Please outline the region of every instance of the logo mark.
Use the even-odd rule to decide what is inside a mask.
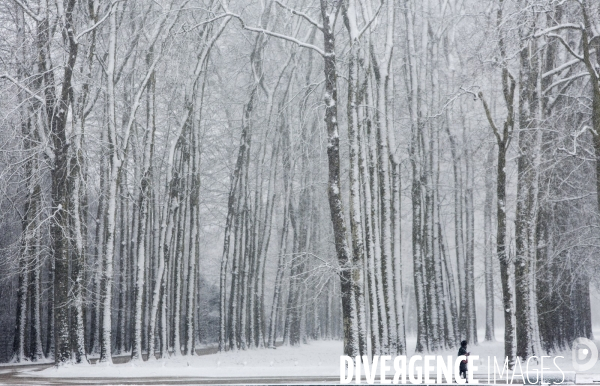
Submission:
[[[572,362],[573,366],[576,371],[586,371],[592,369],[598,360],[598,349],[593,341],[583,337],[579,337],[573,342],[572,349]]]

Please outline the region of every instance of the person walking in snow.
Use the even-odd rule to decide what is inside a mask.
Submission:
[[[460,370],[459,375],[462,379],[464,373],[464,379],[468,378],[467,377],[467,371],[468,358],[465,358],[467,359],[461,361],[460,366]],[[467,342],[468,341],[464,340],[461,343],[461,347],[460,347],[458,352],[458,356],[464,356],[468,357],[470,354],[467,350]]]

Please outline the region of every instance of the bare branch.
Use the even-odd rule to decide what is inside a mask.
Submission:
[[[560,72],[569,67],[580,62],[580,60],[578,59],[574,59],[570,61],[565,63],[558,67],[547,72],[542,74],[542,79]]]
[[[593,80],[592,86],[596,95],[600,94],[600,89],[597,82],[599,78],[599,75],[594,64],[592,63],[591,56],[591,47],[590,49],[591,42],[588,38],[587,30],[582,30],[582,35],[583,57],[583,61],[591,76]],[[583,9],[586,20],[586,24],[590,24],[587,21],[587,14],[585,13],[585,9]]]
[[[189,32],[195,29],[204,25],[209,24],[220,19],[224,17],[230,17],[230,15],[226,13],[221,15],[220,15],[208,20],[196,24],[189,28],[183,28],[184,33],[185,32]]]
[[[483,93],[480,91],[478,94],[479,99],[481,100],[489,123],[499,144],[503,142],[500,136],[499,132],[491,114],[491,112],[487,103],[483,96]]]
[[[568,43],[563,39],[563,37],[557,34],[549,34],[546,36],[551,37],[553,37],[559,39],[559,40],[571,54],[573,56],[583,62],[584,60],[584,58],[572,50]]]
[[[547,87],[543,92],[545,94],[555,87],[564,83],[569,83],[576,79],[577,79],[584,76],[589,76],[589,72],[583,72],[585,73],[580,73],[567,78],[564,78],[557,81]]]
[[[16,4],[18,4],[24,11],[26,13],[31,17],[38,22],[41,22],[43,19],[32,11],[30,8],[19,0],[14,0]]]
[[[0,75],[0,79],[4,78],[8,80],[20,88],[25,91],[40,102],[45,105],[45,100],[40,96],[36,94],[31,90],[9,75],[7,74],[2,74],[4,75]]]
[[[86,29],[80,33],[75,37],[75,42],[78,43],[79,39],[85,35],[86,34],[92,31],[105,21],[114,9],[114,6],[119,2],[123,0],[115,0],[110,6],[110,8],[104,17],[103,17],[96,23],[90,27]]]
[[[534,35],[535,38],[540,37],[548,34],[555,31],[565,29],[571,29],[582,30],[583,27],[581,25],[570,23],[566,23],[568,24],[564,24],[551,27],[543,30],[537,31]]]
[[[558,90],[559,91],[554,93],[554,97],[550,96],[549,98],[548,96],[548,103],[547,110],[551,111],[554,107],[563,96],[568,87],[570,86],[571,82],[567,82]],[[588,81],[592,78],[588,78],[587,81]],[[584,87],[581,88],[585,88],[585,85]]]
[[[283,8],[289,11],[293,14],[301,17],[317,28],[322,31],[323,30],[323,26],[321,25],[306,14],[302,12],[300,12],[287,6],[283,4],[278,0],[276,0],[276,3]]]
[[[380,4],[372,19],[367,23],[359,33],[357,39],[361,39],[360,38],[377,18],[383,6],[384,2],[383,0],[380,3]]]
[[[325,52],[319,48],[311,44],[299,41],[298,39],[271,31],[260,28],[246,26],[245,22],[239,15],[231,13],[226,14],[239,20],[241,24],[243,29],[255,32],[263,33],[267,35],[275,37],[292,42],[296,44],[301,47],[312,49],[318,53],[322,56],[326,56]]]

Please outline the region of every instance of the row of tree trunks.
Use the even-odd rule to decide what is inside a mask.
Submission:
[[[551,144],[562,141],[556,132],[536,130],[535,136],[541,135],[541,139],[536,137],[532,145],[541,147],[532,154],[534,164],[529,174],[535,179],[528,186],[536,203],[535,229],[530,229],[537,247],[531,263],[535,268],[532,298],[535,298],[537,313],[536,327],[539,331],[541,349],[548,352],[568,349],[575,338],[582,337],[592,338],[589,292],[590,282],[589,272],[578,258],[574,260],[570,252],[574,246],[566,235],[570,226],[567,213],[579,211],[578,203],[568,198],[572,195],[572,187],[565,189],[558,188],[557,180],[569,178],[562,173],[555,174],[544,172],[543,165],[556,162],[556,157],[549,151]],[[534,85],[539,111],[528,111],[533,118],[544,121],[563,119],[576,127],[581,126],[583,117],[571,113],[563,114],[567,102],[562,93],[571,81],[575,87],[584,87],[572,79],[561,91],[561,95],[554,98],[541,90],[546,90],[561,77],[554,69],[562,65],[561,42],[558,35],[546,42],[540,57],[535,60],[539,67],[536,73],[553,74],[549,76],[542,75]],[[596,156],[594,173],[598,176],[598,128],[599,100],[598,75],[592,69],[597,63],[590,54],[590,16],[598,13],[588,4],[581,4],[576,6],[578,19],[583,21],[583,29],[579,31],[581,56],[577,59],[590,77],[592,119],[591,141]],[[545,28],[559,28],[567,17],[568,6],[559,4],[546,14]],[[545,199],[548,193],[553,197],[561,197],[554,202]],[[568,158],[567,163],[569,168],[575,160]],[[570,56],[575,51],[566,49]],[[565,146],[572,146],[570,139]],[[600,201],[596,199],[595,206]]]
[[[16,24],[24,26],[24,12],[35,21],[38,74],[30,84],[44,97],[34,97],[29,114],[39,119],[23,121],[22,130],[24,151],[34,150],[32,144],[41,143],[48,147],[30,157],[24,168],[28,191],[22,218],[23,233],[20,263],[17,319],[14,344],[15,360],[38,360],[53,354],[57,365],[85,362],[87,352],[100,353],[100,362],[110,362],[113,354],[131,349],[134,359],[141,358],[142,349],[149,350],[156,337],[150,330],[150,316],[159,305],[153,301],[162,297],[150,290],[153,285],[164,289],[163,276],[159,274],[158,252],[161,248],[161,237],[149,237],[161,222],[157,205],[160,188],[151,187],[155,124],[155,69],[166,43],[179,12],[163,13],[148,37],[147,71],[135,87],[126,87],[125,98],[131,108],[122,115],[121,127],[118,122],[117,95],[121,79],[131,83],[130,76],[121,77],[132,50],[121,60],[117,41],[120,22],[126,11],[126,5],[89,3],[86,10],[92,28],[76,37],[74,16],[76,1],[66,1],[58,9],[63,41],[66,50],[65,61],[56,71],[50,58],[54,30],[48,26],[53,16],[48,8],[41,7],[34,12],[21,3],[17,7],[22,20]],[[198,130],[192,127],[195,109],[189,108],[182,129],[192,145],[177,156],[176,172],[192,176],[178,185],[182,190],[177,204],[185,205],[177,217],[172,217],[175,247],[170,246],[169,253],[177,255],[179,260],[171,263],[171,272],[178,273],[169,283],[169,293],[179,292],[171,301],[176,307],[169,328],[175,335],[170,344],[177,352],[181,339],[185,354],[193,354],[197,328],[195,322],[199,217],[198,202],[200,139]],[[94,259],[87,261],[88,208],[87,167],[83,152],[86,119],[99,95],[92,97],[89,85],[94,70],[96,30],[99,12],[104,12],[108,33],[104,78],[106,85],[102,138],[109,145],[100,155],[100,191],[96,217]],[[51,259],[45,260],[40,253],[42,194],[38,169],[39,155],[43,155],[51,167],[50,212]],[[205,25],[205,49],[199,60],[188,95],[194,105],[200,75],[205,74],[208,52],[230,19],[226,17],[215,34],[210,34],[211,23]],[[142,154],[131,153],[130,137],[137,129],[136,114],[144,94],[148,95],[146,126]],[[76,93],[71,84],[82,36],[85,36],[85,56],[81,61],[85,82]],[[47,271],[51,284],[45,297],[48,302],[46,341],[42,346],[42,271]],[[142,170],[136,171],[132,182],[122,171],[130,158],[135,166],[141,159]],[[112,348],[113,307],[117,309],[116,348]],[[139,182],[136,201],[130,199],[130,187]],[[178,334],[180,315],[186,313],[184,333]],[[113,283],[118,284],[119,294],[112,295]],[[19,86],[31,96],[32,90]],[[60,82],[54,78],[61,72]],[[90,306],[84,310],[86,300]],[[168,179],[169,188],[174,183]]]
[[[24,168],[24,177],[26,193],[24,207],[21,216],[21,225],[22,229],[18,262],[18,279],[16,313],[16,321],[14,329],[13,354],[12,362],[21,362],[27,360],[37,361],[44,357],[42,344],[40,290],[41,292],[41,278],[42,262],[38,245],[40,236],[39,223],[40,212],[42,207],[39,169],[37,156],[31,153],[32,149],[39,138],[36,120],[27,119],[21,122],[21,132],[23,139],[23,149],[29,157]],[[25,17],[22,9],[17,9],[19,35],[18,36],[20,45],[24,46],[24,39]],[[28,107],[23,103],[27,96],[22,90],[18,95],[18,101],[21,107],[23,117],[29,115]],[[23,51],[19,59],[21,61],[18,76],[19,81],[23,79],[25,71],[26,52]]]
[[[187,29],[196,15],[180,0],[165,5],[63,0],[53,8],[42,2],[31,9],[26,2],[10,2],[0,13],[14,13],[15,27],[16,61],[1,65],[18,76],[0,75],[16,91],[15,126],[1,129],[16,136],[5,143],[18,146],[9,179],[10,214],[20,217],[20,235],[12,240],[15,298],[6,301],[17,310],[13,345],[14,361],[38,360],[53,354],[57,364],[86,362],[86,354],[100,354],[100,361],[110,363],[113,353],[131,353],[132,360],[193,354],[201,332],[200,290],[208,285],[200,267],[201,239],[213,225],[201,223],[202,212],[221,207],[218,198],[206,206],[199,179],[207,172],[217,187],[230,177],[219,284],[219,350],[275,347],[280,339],[291,345],[343,335],[345,355],[398,355],[406,352],[405,311],[416,318],[417,353],[450,349],[463,339],[478,344],[475,290],[479,230],[475,228],[483,166],[476,162],[486,139],[474,128],[472,117],[485,115],[496,142],[487,155],[483,209],[483,254],[486,300],[486,340],[494,340],[494,279],[501,283],[505,353],[510,362],[566,347],[575,336],[591,337],[590,262],[594,262],[596,197],[590,209],[588,174],[599,174],[600,89],[593,52],[600,49],[593,23],[600,9],[585,2],[544,3],[544,13],[530,0],[509,3],[496,0],[490,33],[489,55],[501,82],[485,80],[475,88],[459,87],[467,73],[455,70],[466,61],[444,12],[462,16],[464,4],[450,0],[440,9],[431,1],[404,0],[400,9],[392,2],[357,0],[320,0],[318,8],[293,9],[276,0],[253,4],[249,12],[260,12],[259,27],[248,27],[243,18],[228,11],[228,2],[208,1],[209,17]],[[224,91],[232,86],[215,69],[211,50],[233,17],[255,44],[246,47],[250,65],[234,75],[250,79],[247,96],[220,105],[222,96],[207,92],[210,108],[205,107],[205,89],[220,81]],[[224,132],[240,140],[237,150],[229,140],[218,146],[220,171],[201,168],[200,160],[216,149],[203,145],[203,135]],[[412,284],[403,283],[401,221],[411,221]],[[514,246],[511,242],[511,167],[515,168]],[[464,95],[484,104],[480,111],[463,110]],[[230,117],[229,105],[240,104],[241,125]],[[171,47],[195,46],[192,57],[184,50],[171,59]],[[410,213],[401,213],[401,194],[410,195]],[[393,75],[397,56],[402,57],[402,72]],[[322,208],[328,204],[331,223],[323,221]],[[279,7],[290,12],[282,26]],[[409,187],[401,192],[401,171]],[[176,63],[179,71],[165,71]],[[218,125],[227,120],[229,131]]]
[[[472,283],[474,254],[468,252],[473,250],[473,226],[465,226],[473,223],[469,204],[472,193],[464,183],[470,179],[463,175],[463,164],[469,170],[469,158],[459,153],[456,136],[442,117],[449,120],[449,114],[438,112],[442,103],[441,96],[444,91],[440,79],[442,75],[438,69],[429,70],[424,61],[442,61],[442,43],[446,37],[446,30],[434,28],[429,21],[414,19],[421,12],[433,12],[429,2],[419,2],[405,1],[404,17],[407,26],[406,43],[406,60],[408,67],[405,80],[411,123],[411,135],[409,153],[411,170],[412,228],[412,252],[417,323],[417,353],[454,347],[460,338],[476,342],[476,335],[474,299],[474,286],[468,286]],[[440,161],[441,157],[440,134],[444,129],[448,135],[452,160],[454,183],[454,242],[459,290],[455,291],[455,276],[444,239],[440,209]],[[421,31],[415,23],[421,23]],[[425,83],[431,86],[424,90]]]

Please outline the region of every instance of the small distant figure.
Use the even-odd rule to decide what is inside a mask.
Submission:
[[[467,379],[468,363],[468,358],[465,358],[467,359],[461,361],[460,365],[460,369],[459,376],[462,378]],[[461,347],[460,347],[458,352],[458,356],[464,356],[468,357],[470,354],[470,352],[467,352],[467,346],[468,342],[464,339],[461,343]]]

